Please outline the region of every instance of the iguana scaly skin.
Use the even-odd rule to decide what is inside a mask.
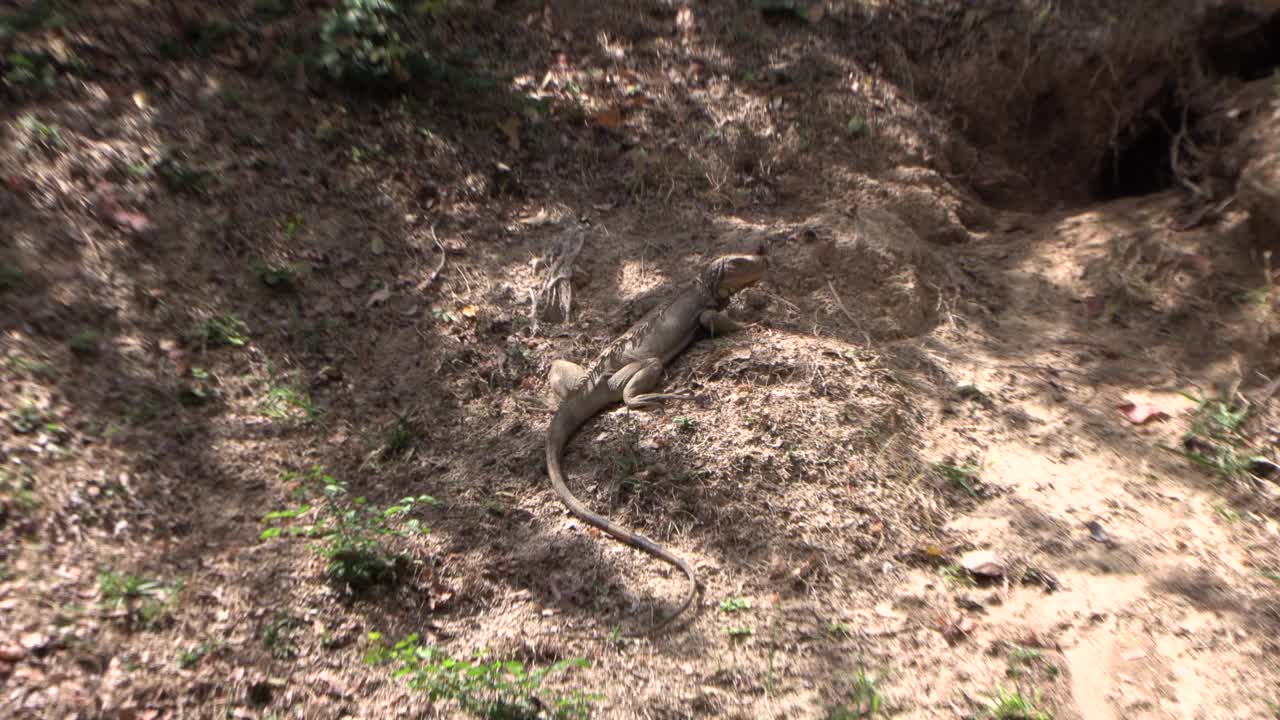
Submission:
[[[761,280],[768,266],[767,259],[762,254],[721,256],[710,263],[694,282],[650,311],[631,328],[607,346],[587,369],[565,360],[553,361],[548,382],[560,401],[546,437],[546,459],[551,482],[558,496],[575,516],[619,540],[676,566],[689,578],[689,588],[678,611],[653,629],[664,626],[687,609],[697,591],[697,580],[691,565],[652,541],[627,530],[590,511],[567,489],[560,461],[567,442],[587,420],[607,406],[620,401],[633,409],[646,408],[668,399],[688,399],[685,395],[649,392],[658,385],[664,366],[694,341],[701,330],[717,336],[742,327],[722,313],[733,294]]]

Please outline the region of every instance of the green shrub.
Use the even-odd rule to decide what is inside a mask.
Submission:
[[[420,505],[435,505],[437,501],[429,496],[406,497],[396,504],[383,509],[372,507],[364,497],[348,497],[346,485],[317,467],[305,478],[296,473],[285,474],[285,481],[303,479],[295,494],[304,504],[265,514],[263,522],[269,525],[259,536],[263,541],[286,534],[314,538],[313,550],[327,561],[325,572],[327,578],[357,591],[375,585],[395,582],[403,557],[389,548],[386,543],[390,538],[425,534],[429,530],[417,519],[408,516]]]
[[[389,0],[341,0],[338,6],[327,13],[321,29],[319,63],[334,80],[356,86],[402,86],[409,81],[411,56],[419,53],[411,44],[404,41],[394,25],[400,14],[396,5]]]
[[[547,677],[574,667],[588,667],[590,662],[580,658],[563,660],[548,667],[532,669],[515,660],[488,660],[481,654],[470,660],[453,658],[440,648],[421,645],[417,634],[412,634],[390,647],[384,646],[380,633],[371,633],[369,639],[376,644],[365,659],[372,664],[396,662],[395,677],[406,679],[410,687],[427,693],[431,700],[455,701],[464,712],[491,720],[578,720],[590,717],[590,703],[601,697],[574,692],[565,695],[540,693],[541,686]]]

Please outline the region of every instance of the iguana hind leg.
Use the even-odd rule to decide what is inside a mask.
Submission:
[[[577,387],[581,386],[585,380],[587,372],[585,368],[569,361],[563,360],[553,360],[548,376],[548,380],[551,390],[557,400],[562,400]]]
[[[652,393],[647,391],[656,387],[661,379],[663,368],[662,361],[656,357],[631,363],[621,369],[610,378],[610,385],[615,388],[621,386],[623,393],[623,401],[629,409],[641,409],[653,406],[664,400],[677,400],[692,399],[691,395],[671,393]]]

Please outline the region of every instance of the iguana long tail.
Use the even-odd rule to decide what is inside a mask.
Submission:
[[[681,615],[691,605],[697,590],[697,581],[694,571],[688,563],[654,542],[619,526],[605,518],[592,512],[575,497],[566,486],[560,458],[567,443],[583,421],[568,409],[562,406],[557,410],[547,434],[546,447],[546,460],[553,487],[560,498],[573,514],[585,522],[607,533],[620,541],[654,556],[680,569],[688,578],[689,586],[678,610],[669,617],[649,629],[650,633],[660,630]]]

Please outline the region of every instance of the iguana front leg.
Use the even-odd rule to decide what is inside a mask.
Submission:
[[[704,310],[698,317],[698,322],[714,336],[722,335],[741,330],[746,326],[733,320],[724,313],[716,310]]]
[[[551,390],[557,400],[562,400],[572,391],[584,383],[587,373],[585,368],[569,361],[563,360],[554,360],[549,371],[548,379]]]
[[[664,400],[691,399],[690,395],[667,393],[654,393],[646,392],[656,387],[661,379],[663,368],[660,358],[650,358],[630,363],[619,370],[609,378],[609,387],[615,391],[621,389],[623,402],[630,409],[641,409],[653,406]]]

